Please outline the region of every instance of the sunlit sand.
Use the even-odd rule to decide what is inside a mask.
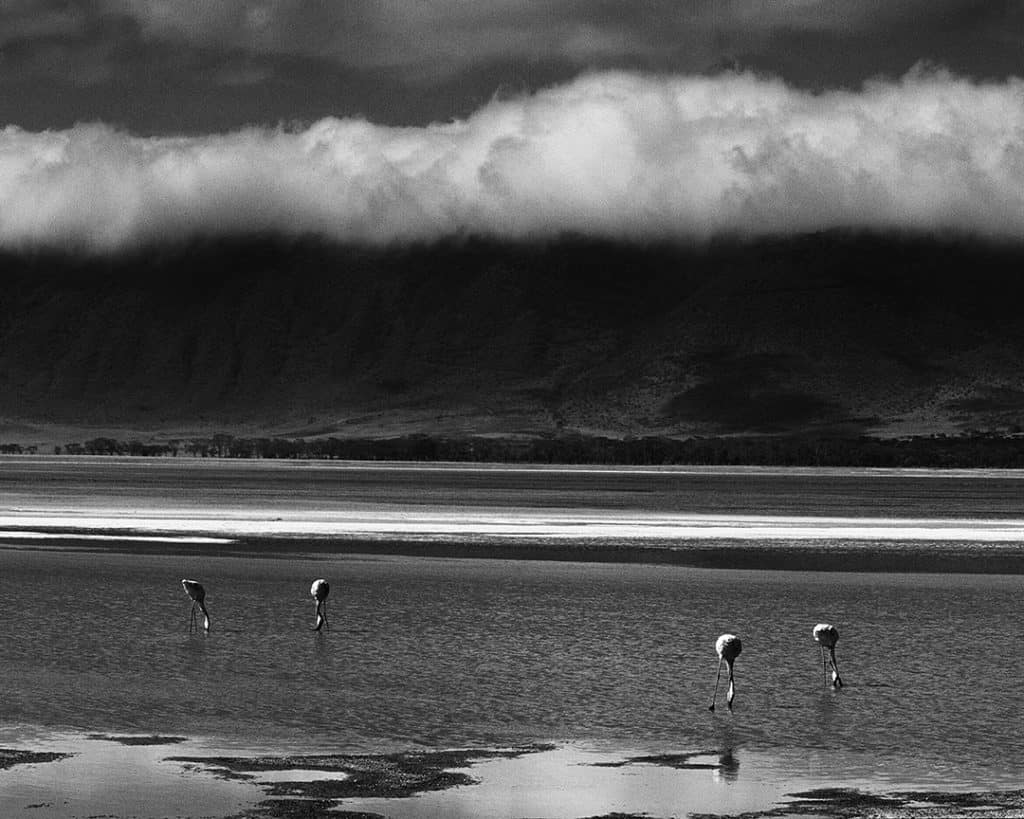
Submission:
[[[478,508],[435,512],[412,508],[380,506],[370,510],[283,510],[220,509],[215,514],[200,508],[140,508],[0,510],[0,538],[53,538],[66,533],[135,533],[133,540],[160,538],[216,543],[240,536],[359,538],[390,537],[428,538],[441,537],[540,538],[562,540],[906,541],[1007,543],[1024,541],[1024,520],[956,520],[824,517],[699,515],[610,511],[544,510],[482,510]]]

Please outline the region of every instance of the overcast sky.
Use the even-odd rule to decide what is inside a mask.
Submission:
[[[803,89],[853,88],[878,75],[896,79],[923,60],[965,76],[989,80],[1024,74],[1024,2],[1015,0],[459,0],[0,0],[0,122],[37,130],[100,120],[140,134],[197,133],[229,130],[242,126],[362,115],[379,124],[417,124],[466,116],[497,94],[514,94],[572,80],[582,72],[614,68],[677,74],[708,73],[734,64],[771,74]]]
[[[1022,0],[336,0],[81,0],[0,0],[0,245],[63,243],[107,250],[163,237],[258,230],[380,241],[469,233],[532,238],[572,231],[627,238],[702,238],[724,232],[759,235],[844,227],[963,231],[1006,239],[1024,236],[1024,26]]]

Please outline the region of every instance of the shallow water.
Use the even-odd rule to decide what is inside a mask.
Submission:
[[[346,809],[380,813],[394,819],[501,819],[511,816],[535,817],[604,816],[617,813],[630,815],[677,816],[694,813],[733,814],[762,810],[785,797],[786,788],[799,787],[790,779],[785,784],[739,774],[742,766],[734,761],[721,768],[719,755],[696,756],[691,763],[716,767],[704,770],[684,769],[646,763],[622,765],[622,757],[569,746],[507,760],[485,761],[463,770],[479,782],[472,787],[425,793],[401,799],[362,799],[346,801]]]
[[[321,512],[364,508],[376,512],[395,504],[407,509],[551,509],[683,512],[691,514],[847,516],[913,518],[1020,519],[1024,473],[1011,470],[910,470],[834,468],[690,467],[570,467],[311,461],[235,461],[223,459],[157,459],[68,456],[0,456],[0,508],[28,510],[177,507],[184,510],[227,509]]]
[[[970,788],[1017,785],[1024,762],[1018,683],[1024,670],[1019,611],[1024,575],[709,570],[679,566],[345,555],[330,552],[242,555],[219,544],[130,543],[15,539],[0,549],[0,724],[188,735],[216,748],[315,751],[366,751],[556,741],[607,751],[734,751],[781,776]],[[70,476],[13,479],[8,460],[0,465],[0,514],[6,526],[30,509],[169,508],[186,500],[198,508],[284,508],[296,516],[349,503],[331,480],[311,489],[298,466],[296,497],[287,496],[288,470],[275,469],[267,486],[243,464],[203,471],[202,487],[172,488],[183,467],[128,465],[125,479],[112,464]],[[787,514],[881,518],[957,516],[968,530],[974,521],[1014,521],[1011,494],[1024,486],[1009,475],[959,477],[906,476],[905,494],[898,475],[859,474],[843,504],[835,486],[853,479],[823,477],[817,498],[813,476],[775,477]],[[635,501],[643,477],[602,477],[595,495],[543,472],[532,495],[529,473],[515,473],[494,489],[477,475],[472,495],[509,518],[549,502],[560,509],[576,495],[611,517],[637,506],[659,512],[673,493]],[[716,669],[714,639],[725,630],[743,635],[735,710],[707,711]],[[842,691],[827,688],[811,627],[824,619],[839,625]],[[730,496],[743,514],[771,515],[777,508],[745,496],[743,473],[728,475],[729,489],[692,491],[721,515]],[[189,602],[178,585],[181,577],[201,578],[214,626],[209,634],[188,634]],[[319,575],[331,579],[330,632],[314,633],[309,583]],[[467,499],[437,491],[435,472],[426,472],[424,502],[441,510]],[[421,505],[408,469],[387,507]],[[351,492],[364,511],[387,469],[374,471]],[[751,496],[767,497],[770,474],[753,474]],[[958,499],[957,485],[973,500],[951,508],[927,492]],[[459,470],[444,470],[448,482],[472,484]],[[758,549],[781,549],[786,542],[753,540]],[[960,543],[967,551],[991,547],[980,541]]]
[[[166,761],[165,757],[175,753],[187,754],[197,749],[189,743],[178,745],[128,746],[102,739],[89,739],[72,732],[40,732],[25,728],[0,725],[0,745],[43,743],[50,748],[58,748],[69,756],[61,760],[38,764],[22,764],[0,772],[0,815],[7,817],[22,816],[42,819],[135,817],[236,816],[260,798],[259,789],[252,783],[220,780],[206,771]]]
[[[409,558],[245,559],[208,557],[183,560],[165,556],[30,551],[4,554],[0,590],[6,605],[0,623],[4,661],[0,717],[4,722],[73,726],[90,730],[177,733],[245,747],[367,750],[574,739],[605,747],[770,750],[800,766],[834,750],[843,752],[845,774],[966,785],[1014,780],[1024,762],[1024,743],[1019,732],[1020,624],[1017,614],[1024,579],[974,575],[878,575],[709,571],[670,567]],[[706,710],[715,671],[714,638],[726,629],[743,635],[735,712]],[[826,688],[810,627],[824,618],[842,625],[838,657],[846,686],[839,693]],[[178,574],[207,577],[213,628],[209,635],[187,633],[188,601],[178,587]],[[313,575],[334,577],[329,633],[314,633],[306,586]]]

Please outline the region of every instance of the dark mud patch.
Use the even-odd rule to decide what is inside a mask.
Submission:
[[[703,751],[672,754],[660,754],[629,757],[620,761],[592,763],[593,767],[620,768],[636,764],[648,764],[664,766],[682,770],[717,770],[735,765],[734,759],[731,754],[721,754],[717,751]],[[718,756],[718,762],[692,762],[696,758],[711,757]]]
[[[252,780],[261,771],[322,771],[342,775],[336,779],[281,781],[262,784],[267,796],[279,798],[266,800],[244,817],[296,817],[337,816],[337,800],[356,798],[403,798],[430,791],[435,791],[477,783],[473,776],[450,769],[468,767],[477,762],[498,758],[511,759],[530,753],[553,750],[555,746],[537,744],[498,750],[480,749],[428,752],[410,752],[380,755],[305,755],[272,757],[171,757],[167,760],[207,769],[224,778]],[[369,816],[373,814],[350,814],[350,817]]]
[[[178,744],[187,741],[187,737],[155,735],[140,736],[134,735],[123,735],[97,734],[87,734],[86,739],[115,742],[127,746],[152,746]]]
[[[641,813],[641,814],[630,813],[612,812],[614,813],[604,814],[597,816],[586,817],[585,819],[652,819],[648,814]]]
[[[39,752],[0,748],[0,769],[6,769],[19,764],[36,764],[57,761],[70,757],[71,754],[52,752]]]
[[[996,812],[1006,810],[1014,811],[1016,816],[1024,816],[1024,789],[1003,791],[954,793],[944,792],[920,791],[899,793],[898,795],[914,802],[927,803],[944,808],[961,809],[972,809],[972,815],[986,816],[985,809]]]
[[[965,815],[964,811],[969,810],[971,816],[980,819],[1009,819],[1013,817],[1024,817],[1024,790],[958,793],[917,791],[876,794],[845,788],[822,788],[787,795],[792,799],[766,811],[744,813],[731,819],[763,819],[800,816],[831,817],[838,819],[853,819],[857,817],[874,817],[878,819],[954,819]],[[689,814],[690,819],[726,819],[722,814]]]
[[[271,799],[262,802],[231,819],[386,819],[384,815],[357,811],[344,811],[332,810],[336,803],[325,800]]]
[[[903,800],[888,796],[881,796],[862,792],[855,789],[843,788],[820,788],[788,795],[794,798],[839,807],[851,806],[860,808],[871,807],[886,807],[898,804]]]
[[[346,778],[305,781],[277,782],[264,786],[269,796],[292,796],[308,798],[335,799],[368,797],[393,798],[403,798],[426,792],[444,790],[455,787],[475,784],[477,780],[465,773],[436,769],[431,766],[396,766],[386,762],[378,764],[363,764],[345,769]]]

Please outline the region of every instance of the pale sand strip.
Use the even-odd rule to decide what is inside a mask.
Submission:
[[[55,535],[134,532],[133,540],[148,538],[205,538],[207,543],[234,537],[317,537],[354,538],[378,536],[540,538],[555,540],[586,540],[908,541],[992,543],[1018,543],[1024,541],[1024,520],[986,520],[716,515],[544,509],[506,510],[459,509],[436,512],[411,507],[381,507],[370,509],[315,511],[287,509],[222,509],[215,513],[199,508],[107,508],[100,510],[60,509],[32,510],[0,510],[0,529],[11,539],[13,531],[32,532],[22,536],[42,538],[49,531]]]

